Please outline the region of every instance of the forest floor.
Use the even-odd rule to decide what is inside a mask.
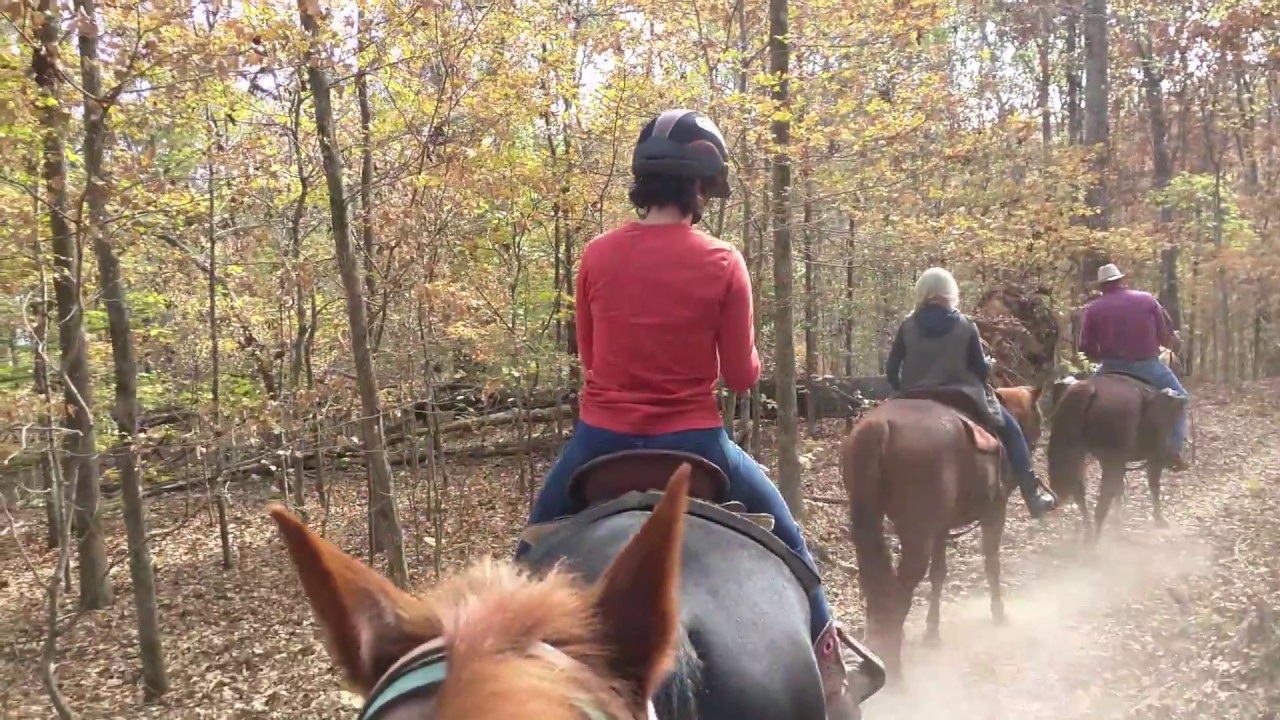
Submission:
[[[1135,473],[1123,505],[1111,514],[1098,549],[1086,553],[1079,544],[1077,511],[1068,507],[1043,523],[1032,523],[1015,501],[1004,543],[1007,626],[991,624],[976,534],[955,542],[942,617],[943,647],[921,647],[923,587],[909,623],[905,686],[873,698],[866,707],[867,720],[946,718],[1275,718],[1280,702],[1280,409],[1280,383],[1194,389],[1195,469],[1165,479],[1167,530],[1153,529],[1144,479]],[[292,570],[262,508],[271,491],[264,480],[237,487],[231,512],[237,561],[231,570],[222,570],[217,529],[205,494],[163,495],[151,501],[151,521],[162,627],[172,689],[157,705],[143,706],[122,524],[116,512],[106,516],[117,602],[105,611],[76,615],[73,599],[62,603],[57,674],[70,706],[84,718],[344,718],[353,716],[359,700],[340,687]],[[446,572],[486,555],[508,556],[529,504],[516,459],[476,459],[459,456],[449,460],[450,486],[439,547],[433,545],[423,486],[412,477],[401,478],[407,542],[419,586],[431,584],[435,549]],[[12,518],[0,516],[0,718],[44,718],[53,714],[37,670],[46,630],[44,585],[57,553],[43,549],[42,512],[36,507],[10,507]],[[844,568],[855,566],[842,505],[811,501],[806,525],[812,540],[831,555],[825,573],[832,602],[852,629],[861,630],[861,600]],[[331,488],[333,512],[325,519],[310,498],[312,519],[328,537],[356,555],[364,545],[363,473],[349,473]],[[806,441],[806,493],[817,498],[842,497],[834,451],[843,423],[822,423],[817,439]],[[550,455],[535,457],[536,473],[545,471]]]

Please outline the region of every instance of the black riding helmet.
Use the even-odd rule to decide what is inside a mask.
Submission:
[[[703,179],[702,188],[707,197],[724,198],[729,196],[727,145],[720,131],[710,119],[695,111],[678,109],[665,111],[649,122],[641,131],[632,159],[632,171],[634,176],[653,175],[665,175]]]

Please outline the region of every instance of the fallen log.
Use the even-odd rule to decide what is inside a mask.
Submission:
[[[513,424],[519,420],[536,423],[553,421],[558,417],[568,417],[573,409],[567,403],[554,406],[529,410],[516,409],[448,422],[439,426],[439,431],[442,436],[477,430],[489,427],[495,427]],[[429,433],[429,428],[419,428],[419,434]]]
[[[472,446],[457,448],[444,448],[445,457],[463,457],[471,459],[479,459],[519,455],[529,451],[540,452],[557,447],[564,439],[558,436],[536,437],[531,444],[522,440],[504,442],[489,446]],[[149,498],[202,486],[208,481],[207,477],[196,477],[150,485],[143,490],[142,497]],[[363,453],[351,453],[334,459],[334,470],[345,470],[363,465]],[[396,467],[408,466],[415,459],[407,451],[389,454],[389,462]],[[256,476],[269,476],[280,468],[267,466],[264,471],[244,474],[235,479]],[[102,486],[103,497],[118,495],[120,488],[118,484]],[[430,455],[429,449],[415,452],[418,463],[428,462]],[[316,469],[313,463],[304,464],[304,471],[312,471]],[[231,480],[224,471],[224,479]]]

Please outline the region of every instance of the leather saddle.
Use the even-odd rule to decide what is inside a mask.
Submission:
[[[1000,452],[1002,447],[994,429],[980,419],[984,417],[983,408],[978,407],[974,398],[967,393],[953,388],[919,388],[904,392],[899,396],[905,399],[927,400],[939,403],[959,413],[969,436],[978,452],[995,454]]]
[[[766,513],[749,513],[741,502],[728,502],[729,479],[719,467],[699,455],[678,451],[646,449],[638,449],[612,453],[593,460],[579,468],[570,479],[568,490],[573,511],[570,515],[548,522],[526,527],[519,539],[535,546],[552,535],[571,527],[581,527],[620,513],[636,511],[652,511],[660,501],[671,476],[682,464],[689,463],[691,470],[689,513],[747,536],[783,560],[808,592],[818,586],[819,578],[797,555],[772,533],[776,518]]]
[[[664,491],[671,477],[682,464],[690,464],[690,497],[716,504],[725,503],[729,493],[729,479],[717,465],[696,454],[670,450],[635,449],[611,453],[595,459],[578,468],[569,481],[568,490],[571,505],[575,513],[630,492]]]

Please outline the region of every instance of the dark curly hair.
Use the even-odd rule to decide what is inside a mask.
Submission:
[[[669,206],[673,206],[681,210],[683,214],[693,216],[695,223],[701,219],[701,205],[699,198],[697,178],[668,175],[649,174],[635,177],[628,194],[629,200],[636,209],[642,213],[650,208]]]

